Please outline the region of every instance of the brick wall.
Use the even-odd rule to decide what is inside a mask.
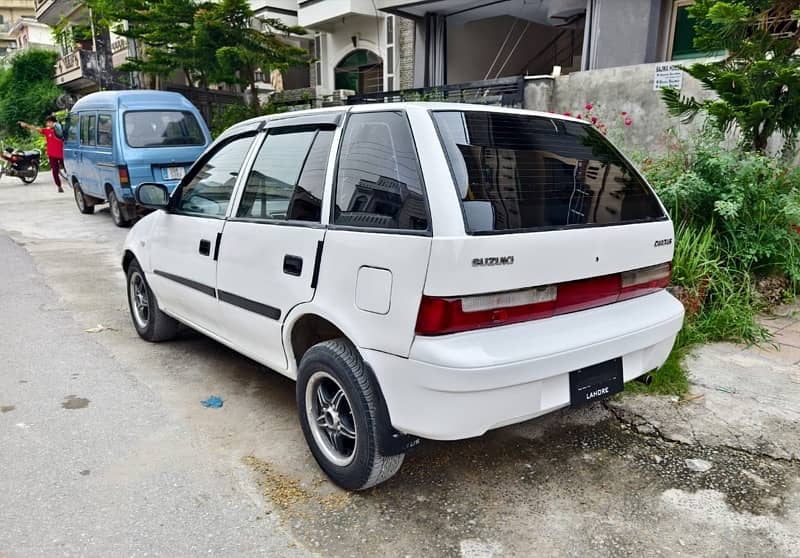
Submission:
[[[415,21],[397,16],[398,50],[398,56],[399,76],[398,89],[412,89],[414,85],[415,31]]]

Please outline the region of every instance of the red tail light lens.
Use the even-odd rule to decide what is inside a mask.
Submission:
[[[120,185],[125,188],[130,187],[130,181],[127,166],[119,166],[119,173]]]
[[[421,335],[436,335],[509,324],[552,316],[556,303],[557,290],[555,286],[547,286],[538,288],[487,295],[472,296],[460,298],[439,298],[423,296],[417,320],[416,332]]]
[[[659,265],[617,274],[528,289],[483,295],[459,297],[436,297],[422,296],[415,332],[419,335],[440,335],[529,321],[579,311],[641,296],[663,289],[668,285],[671,277],[671,263]]]

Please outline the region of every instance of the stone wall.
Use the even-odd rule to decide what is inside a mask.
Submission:
[[[396,20],[396,26],[398,37],[397,53],[398,59],[398,72],[399,76],[398,87],[401,90],[414,88],[415,41],[416,43],[416,25],[414,21],[409,19],[403,18],[398,16]]]
[[[525,109],[559,113],[569,112],[575,115],[585,113],[585,104],[590,103],[594,106],[591,112],[607,124],[612,138],[627,150],[637,150],[647,152],[660,152],[666,147],[667,130],[674,129],[680,137],[687,137],[698,130],[702,122],[702,117],[689,124],[682,124],[679,119],[669,115],[658,91],[653,88],[654,75],[657,64],[636,65],[572,73],[565,76],[528,79],[526,84],[525,97]],[[684,73],[681,93],[700,99],[710,98],[714,94],[701,87],[700,83]],[[631,126],[624,126],[622,112],[626,112],[632,119]]]

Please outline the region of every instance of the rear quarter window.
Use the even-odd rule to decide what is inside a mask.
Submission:
[[[402,112],[369,112],[352,114],[347,121],[339,157],[335,190],[333,224],[342,226],[407,231],[427,231],[429,227],[427,206],[421,173],[415,147],[406,115]]]
[[[475,234],[529,231],[574,227],[610,225],[666,219],[666,217],[654,193],[641,177],[600,132],[588,125],[554,118],[484,111],[436,111],[433,115],[458,191],[468,231]]]

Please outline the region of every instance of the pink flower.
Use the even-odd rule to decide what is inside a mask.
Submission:
[[[589,103],[588,102],[585,106],[585,108],[587,111],[591,111],[593,107],[593,104]]]
[[[620,113],[622,116],[627,116],[628,114],[627,112],[624,111]]]
[[[625,127],[626,126],[630,126],[633,122],[632,118],[630,116],[626,116],[624,120]]]
[[[593,116],[592,115],[591,120],[592,124],[597,124],[598,120],[597,117]]]
[[[577,114],[576,117],[578,119],[582,119],[582,118],[581,114]]]
[[[571,112],[564,112],[563,115],[565,116],[570,117],[572,116]]]

